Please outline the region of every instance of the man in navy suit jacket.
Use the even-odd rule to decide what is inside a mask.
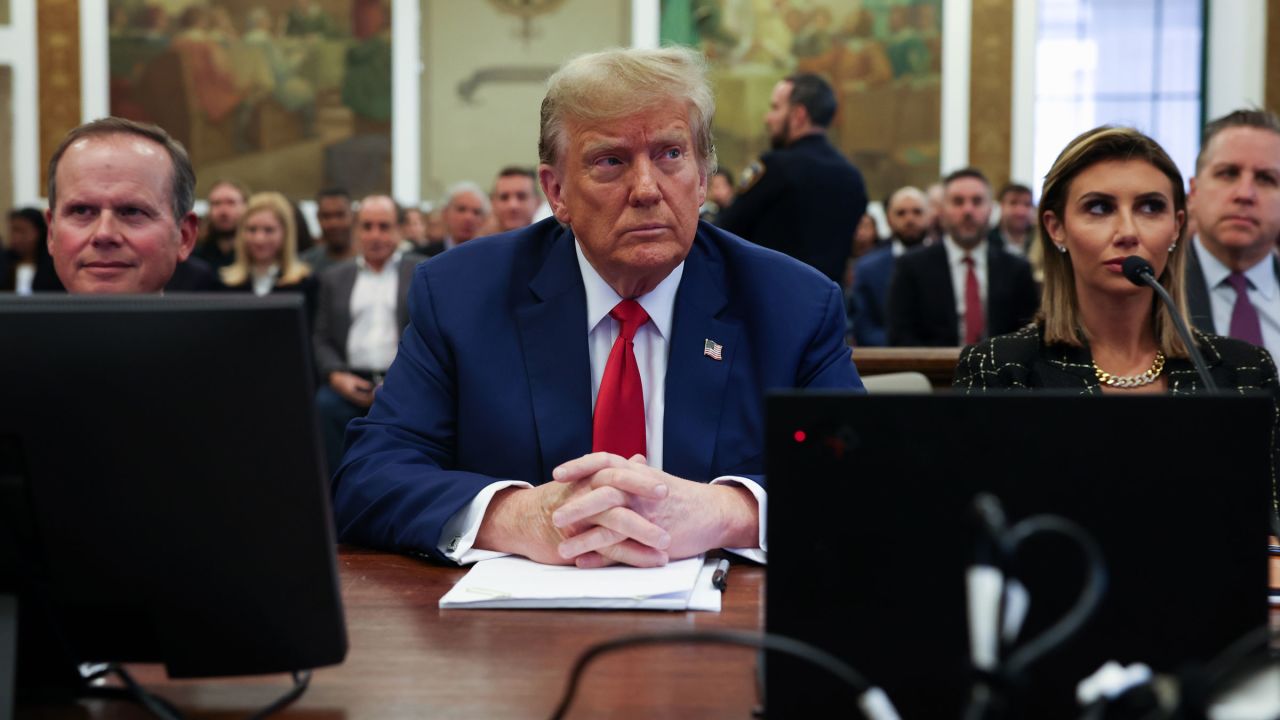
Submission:
[[[888,300],[889,286],[897,259],[907,251],[919,248],[927,237],[929,222],[926,196],[917,187],[905,186],[891,194],[886,203],[886,217],[892,232],[890,242],[859,259],[855,267],[852,289],[850,318],[853,325],[854,344],[859,347],[887,346]]]
[[[697,221],[714,158],[709,129],[713,106],[699,57],[688,49],[610,51],[576,58],[552,77],[543,106],[539,177],[555,217],[521,230],[474,241],[419,266],[410,293],[410,325],[371,412],[348,429],[348,451],[334,480],[335,516],[342,540],[466,561],[511,552],[549,563],[656,565],[718,547],[760,548],[766,495],[762,473],[763,394],[772,387],[859,388],[860,384],[843,341],[844,315],[837,286],[807,266]],[[634,336],[634,356],[644,390],[645,456],[593,452],[593,401],[620,325],[608,312],[631,298],[650,315]]]

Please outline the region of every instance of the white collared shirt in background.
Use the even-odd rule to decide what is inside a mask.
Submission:
[[[278,264],[273,264],[268,269],[266,273],[260,275],[252,272],[252,289],[255,296],[260,297],[268,295],[274,289],[276,281],[279,276],[280,268]]]
[[[1249,284],[1248,296],[1256,310],[1259,318],[1264,346],[1275,359],[1280,351],[1280,291],[1274,270],[1275,257],[1269,252],[1263,259],[1243,273]],[[1225,336],[1229,334],[1232,315],[1237,294],[1234,288],[1226,282],[1232,271],[1204,247],[1197,236],[1192,241],[1208,289],[1215,334]]]
[[[350,311],[351,323],[347,339],[347,361],[349,367],[364,370],[385,371],[395,358],[400,334],[397,317],[400,252],[396,252],[378,271],[370,267],[361,255],[356,258],[356,276],[350,299]]]
[[[965,295],[968,267],[964,260],[967,255],[974,259],[974,270],[978,281],[979,293],[984,309],[987,305],[988,289],[987,240],[983,239],[971,250],[966,252],[948,234],[943,240],[947,255],[951,276],[956,309],[958,337],[963,344],[965,336],[965,315],[967,310]],[[990,329],[986,327],[988,314],[984,312],[984,332]]]
[[[655,289],[636,299],[652,320],[639,328],[632,343],[641,377],[646,417],[646,445],[648,465],[661,469],[663,458],[663,430],[665,414],[665,384],[675,299],[684,268],[682,262]],[[619,332],[619,323],[608,314],[623,299],[604,281],[590,264],[575,241],[575,249],[586,293],[588,343],[592,380],[592,410],[608,359]],[[507,487],[533,487],[530,483],[522,481],[497,481],[486,486],[468,505],[450,518],[443,528],[439,548],[440,552],[456,562],[466,564],[505,555],[494,551],[474,549],[473,545],[485,512],[495,493]],[[767,557],[765,541],[767,501],[767,493],[758,483],[737,476],[724,476],[713,479],[712,484],[738,484],[748,489],[756,499],[759,509],[759,548],[726,549],[758,562],[765,562]]]
[[[22,296],[27,296],[33,294],[33,283],[36,272],[36,265],[33,263],[23,263],[16,266],[15,273],[15,294]]]

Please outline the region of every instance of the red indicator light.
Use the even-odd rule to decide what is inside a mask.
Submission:
[[[796,430],[793,436],[796,443],[804,443],[807,437],[806,433],[802,430]]]

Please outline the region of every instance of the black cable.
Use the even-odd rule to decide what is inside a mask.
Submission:
[[[185,720],[184,716],[171,703],[149,692],[138,683],[128,671],[121,665],[114,663],[110,665],[109,672],[117,676],[124,684],[131,697],[155,716],[164,720]]]
[[[312,674],[309,670],[291,672],[294,683],[293,687],[287,692],[276,700],[249,717],[249,720],[261,720],[289,706],[304,694],[309,685]]]
[[[1016,547],[1032,536],[1045,533],[1061,535],[1073,541],[1083,552],[1089,567],[1086,583],[1072,608],[1052,626],[1024,645],[1016,649],[1002,665],[1001,672],[1011,678],[1017,677],[1031,665],[1078,633],[1099,606],[1105,594],[1107,579],[1105,559],[1100,547],[1091,535],[1075,522],[1057,516],[1039,515],[1022,520],[1009,529],[1006,539],[1011,547]]]
[[[185,720],[185,716],[171,703],[162,697],[151,693],[141,686],[125,668],[118,664],[111,664],[105,673],[116,675],[124,684],[125,688],[90,688],[85,695],[110,699],[134,700],[161,720]],[[249,716],[248,720],[262,720],[292,704],[303,694],[309,686],[312,673],[307,670],[292,672],[293,685],[287,692],[271,703]]]
[[[798,640],[766,633],[759,634],[737,631],[713,631],[707,632],[682,631],[678,632],[630,635],[598,643],[585,650],[575,662],[570,674],[565,691],[551,716],[552,720],[560,720],[565,717],[575,696],[584,670],[594,659],[611,652],[632,647],[668,644],[712,644],[733,645],[781,653],[803,660],[822,668],[855,689],[860,695],[873,688],[865,678],[846,662],[823,650]]]

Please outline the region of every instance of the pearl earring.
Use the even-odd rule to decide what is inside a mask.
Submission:
[[[1065,254],[1067,253],[1067,248],[1063,245],[1057,245],[1057,247],[1060,253]]]
[[[1177,243],[1175,242],[1169,247],[1168,252],[1170,253],[1174,252],[1175,248],[1177,247]]]

